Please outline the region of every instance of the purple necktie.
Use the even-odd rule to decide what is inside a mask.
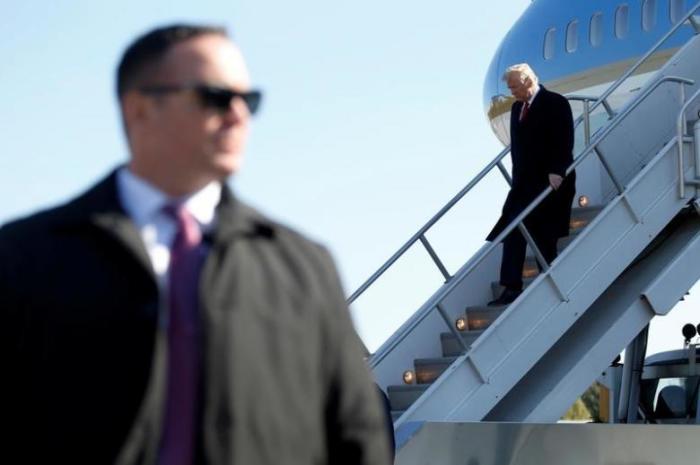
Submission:
[[[198,297],[199,274],[202,262],[201,235],[200,227],[184,206],[166,206],[164,210],[176,223],[176,234],[171,248],[168,289],[168,304],[169,308],[168,329],[167,387],[159,460],[159,465],[192,465],[194,460],[200,360]]]
[[[529,102],[525,102],[521,110],[519,117],[519,121],[523,121],[527,115],[529,108]]]

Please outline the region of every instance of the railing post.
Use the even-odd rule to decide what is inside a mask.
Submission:
[[[535,256],[537,262],[541,268],[545,272],[549,270],[549,266],[534,240],[525,226],[523,222],[518,223],[518,228],[525,240],[532,250]]]
[[[437,303],[436,307],[449,329],[453,336],[456,337],[457,341],[465,352],[468,351],[469,348],[464,341],[460,333],[450,319],[446,311],[443,307],[441,303]]]
[[[679,141],[678,147],[679,147],[679,194],[681,199],[685,197],[685,182],[683,152],[683,137],[686,131],[687,123],[684,110],[685,106],[685,85],[681,81],[679,90],[680,96],[681,110],[680,125],[681,129],[678,133]]]
[[[685,124],[685,113],[689,105],[700,96],[700,88],[686,101],[684,102],[677,118],[676,139],[678,150],[678,164],[679,186],[678,190],[680,199],[685,198],[685,173],[683,153],[683,147],[685,136],[686,125]],[[698,169],[696,165],[696,170]]]
[[[503,165],[501,161],[499,161],[497,165],[498,168],[501,173],[505,179],[509,186],[512,185],[512,179],[509,174],[505,167]]]
[[[593,146],[593,150],[596,155],[605,169],[609,177],[610,177],[618,192],[618,194],[622,193],[624,189],[623,187],[617,179],[611,169],[603,155],[597,146]]]
[[[700,179],[700,120],[697,120],[693,126],[693,131],[692,135],[694,148],[695,178],[696,179]]]
[[[607,97],[602,99],[602,104],[604,107],[610,118],[614,118],[615,114],[611,107],[607,101]]]
[[[584,123],[584,134],[585,146],[587,147],[590,143],[590,105],[588,99],[584,99],[583,103]]]
[[[354,292],[345,300],[348,305],[354,302],[360,296],[384,274],[405,252],[441,218],[493,169],[508,152],[511,148],[507,147],[483,169],[457,194],[435,215],[421,228],[396,252],[376,271]]]
[[[433,248],[424,235],[421,235],[419,239],[422,244],[442,274],[445,279],[445,282],[448,282],[452,277],[449,273],[444,265],[437,255]]]
[[[685,83],[680,81],[679,86],[680,84],[680,88],[679,90],[681,107],[685,107],[684,106],[686,102],[685,99]],[[682,115],[683,121],[683,126],[685,132],[686,125],[686,121],[685,112],[683,112],[683,117]]]
[[[682,199],[685,197],[684,187],[685,187],[684,165],[683,154],[683,139],[682,130],[678,129],[677,133],[678,161],[679,188],[678,190],[679,194],[679,198]],[[679,128],[682,125],[678,124]]]
[[[693,28],[696,34],[699,34],[700,32],[700,23],[696,20],[694,16],[690,16],[688,22],[689,20],[689,22]]]

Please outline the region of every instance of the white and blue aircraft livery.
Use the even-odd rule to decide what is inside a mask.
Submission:
[[[534,0],[504,38],[487,71],[484,86],[484,107],[495,133],[504,144],[508,143],[508,121],[512,98],[501,77],[506,66],[527,61],[536,72],[541,82],[553,90],[563,94],[600,95],[638,59],[643,55],[675,24],[685,15],[691,5],[688,0],[582,0]],[[693,29],[689,25],[683,27],[655,52],[630,80],[621,86],[610,101],[613,108],[628,100],[630,92],[634,92],[672,56],[674,52],[692,36]],[[581,109],[574,104],[574,112]]]

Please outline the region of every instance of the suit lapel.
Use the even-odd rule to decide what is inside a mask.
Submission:
[[[545,86],[540,85],[540,89],[529,107],[526,120],[530,120],[531,121],[537,118],[540,113],[539,109],[540,110],[544,103],[547,98],[545,94],[546,94],[547,90],[543,87]]]
[[[117,191],[116,170],[84,194],[67,206],[67,210],[73,212],[72,220],[80,224],[88,223],[99,229],[112,238],[125,249],[149,275],[155,281],[155,276],[148,253],[138,230],[131,219],[124,210],[120,203]]]
[[[157,281],[149,256],[138,229],[121,205],[117,191],[116,170],[86,192],[65,206],[65,221],[62,227],[78,229],[94,228],[110,238],[144,270],[146,278],[156,286]],[[164,391],[166,344],[165,334],[161,325],[157,325],[156,330],[151,373],[143,403],[116,461],[116,464],[155,463],[158,443],[161,400]]]
[[[516,123],[520,123],[520,117],[524,103],[520,101],[516,101],[516,103],[513,108],[515,120]]]
[[[149,274],[153,275],[153,271],[150,259],[143,243],[141,236],[129,217],[125,215],[106,213],[98,213],[93,218],[94,224],[112,237],[124,247]]]

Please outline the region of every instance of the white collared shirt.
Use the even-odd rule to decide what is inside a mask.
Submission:
[[[197,192],[180,198],[174,198],[170,197],[148,182],[134,174],[126,165],[117,171],[117,189],[120,202],[126,212],[131,218],[140,232],[157,278],[161,292],[165,289],[167,274],[170,261],[170,250],[176,231],[175,221],[163,211],[163,207],[173,202],[182,203],[197,221],[203,234],[211,231],[215,223],[215,210],[221,198],[222,192],[222,185],[217,182],[212,182]]]
[[[535,98],[539,92],[541,88],[539,84],[538,84],[533,94],[528,100],[528,106],[531,107],[533,102]]]
[[[534,92],[532,96],[528,99],[527,103],[528,109],[531,107],[534,100],[541,88],[539,84],[536,87]],[[523,113],[525,110],[525,105],[521,105],[521,111],[519,116],[519,120],[522,121],[523,117]]]

